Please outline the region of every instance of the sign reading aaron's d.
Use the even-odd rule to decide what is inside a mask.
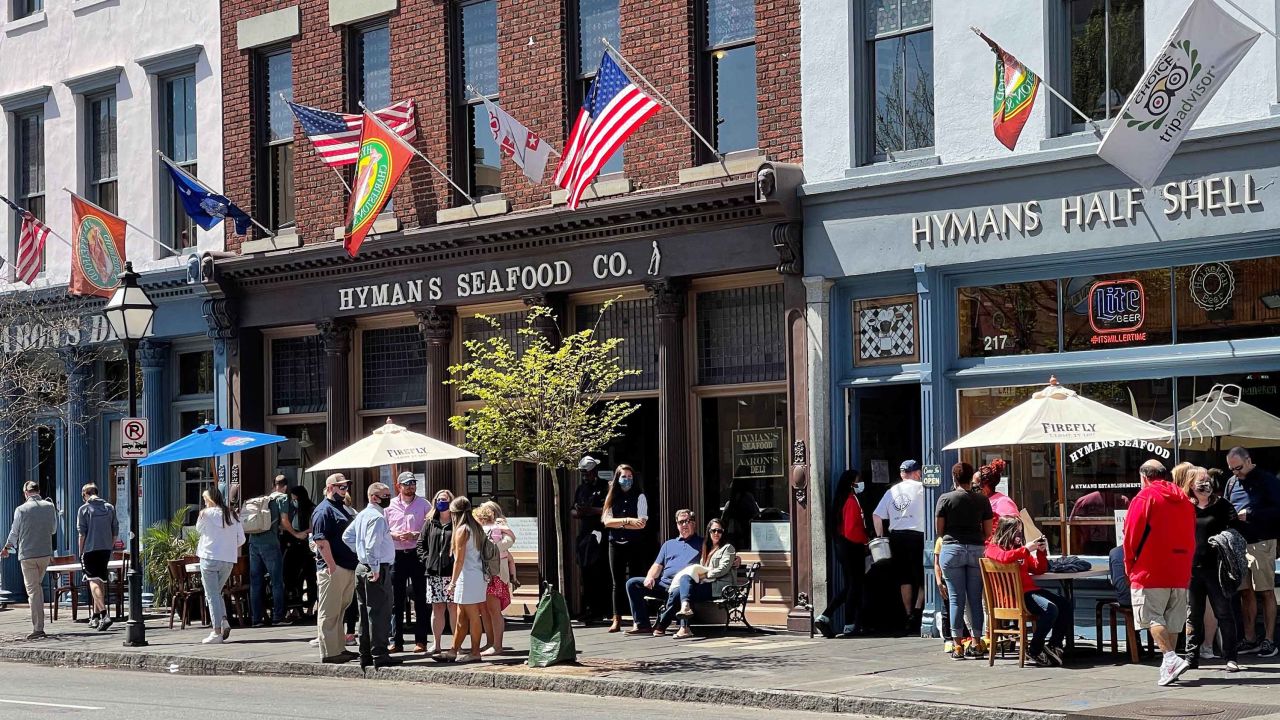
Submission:
[[[782,448],[784,440],[784,429],[780,427],[736,430],[731,431],[733,478],[763,478],[782,477],[784,473]]]

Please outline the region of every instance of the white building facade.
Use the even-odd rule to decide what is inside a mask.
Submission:
[[[950,487],[953,463],[980,466],[998,457],[1009,463],[1002,488],[1046,530],[1055,551],[1102,556],[1115,544],[1115,515],[1137,491],[1137,466],[1147,458],[1225,468],[1219,441],[1198,435],[1186,413],[1245,402],[1280,415],[1280,186],[1280,95],[1276,41],[1265,32],[1215,96],[1154,187],[1141,188],[1095,155],[1099,140],[1090,127],[1042,88],[1015,150],[1009,151],[994,138],[992,123],[994,54],[969,27],[982,29],[1106,130],[1191,0],[1033,0],[1016,4],[916,0],[804,0],[802,7],[805,263],[810,305],[815,486],[829,496],[840,473],[857,469],[867,485],[861,504],[869,513],[906,458],[938,467],[942,487],[928,489],[928,508]],[[1052,377],[1100,401],[1178,431],[1177,447],[1010,446],[944,453],[941,447],[1028,397]],[[1252,16],[1273,30],[1280,11],[1276,0],[1235,0]],[[816,585],[818,601],[843,582],[834,559]],[[1277,450],[1260,446],[1253,454],[1263,467],[1280,467]],[[927,539],[922,565],[932,566],[932,511]],[[827,529],[815,521],[815,555]],[[1219,0],[1224,10],[1252,26],[1244,14]],[[901,621],[869,617],[868,625]],[[878,607],[892,615],[892,598]]]

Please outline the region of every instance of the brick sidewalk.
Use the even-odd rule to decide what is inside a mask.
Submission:
[[[536,671],[524,665],[529,626],[511,623],[506,642],[518,650],[512,656],[465,666],[434,663],[418,655],[405,654],[406,663],[394,670],[369,671],[370,676],[404,680],[716,702],[786,708],[973,720],[986,718],[1083,717],[1147,717],[1115,706],[1158,701],[1163,709],[1182,703],[1210,703],[1219,709],[1247,701],[1258,705],[1230,714],[1234,717],[1255,717],[1280,712],[1280,658],[1241,657],[1250,670],[1233,675],[1225,674],[1220,661],[1208,661],[1202,670],[1190,671],[1173,687],[1157,688],[1155,660],[1136,666],[1105,656],[1082,653],[1066,669],[1017,668],[1016,659],[998,660],[994,669],[981,660],[954,661],[942,653],[940,642],[913,638],[867,638],[827,640],[784,634],[749,635],[738,629],[696,628],[707,637],[691,641],[607,634],[602,627],[575,631],[581,663]],[[64,619],[48,624],[49,639],[26,642],[29,616],[21,607],[0,613],[0,658],[60,664],[105,665],[202,673],[268,672],[298,675],[361,675],[358,665],[320,665],[318,651],[307,644],[315,628],[296,626],[235,630],[225,645],[200,645],[207,629],[170,630],[161,618],[148,622],[149,648],[125,648],[123,621],[104,634]],[[1193,705],[1187,705],[1184,717],[1196,714]]]

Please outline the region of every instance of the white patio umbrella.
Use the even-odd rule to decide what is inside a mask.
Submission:
[[[990,446],[1063,443],[1078,444],[1103,441],[1150,440],[1169,440],[1172,435],[1170,431],[1084,397],[1050,379],[1050,385],[1032,395],[1030,399],[947,445],[944,450]]]
[[[450,444],[409,430],[393,423],[388,419],[387,423],[373,431],[373,433],[311,467],[306,471],[314,472],[345,469],[366,468],[435,460],[445,460],[478,457],[474,453]]]
[[[1171,430],[1177,424],[1180,447],[1196,450],[1210,450],[1239,446],[1248,448],[1280,446],[1280,418],[1242,400],[1242,388],[1233,384],[1216,384],[1205,394],[1173,416],[1158,424]]]

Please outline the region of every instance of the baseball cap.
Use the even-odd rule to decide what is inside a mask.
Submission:
[[[37,482],[33,481],[26,481],[23,486],[23,492],[26,493],[35,492],[39,491],[39,486]]]
[[[415,474],[406,470],[397,477],[397,482],[401,485],[417,485],[417,479]]]
[[[900,472],[904,472],[908,473],[913,472],[920,471],[921,467],[918,461],[914,459],[903,461],[900,466]]]
[[[580,461],[578,467],[579,471],[590,471],[595,469],[599,464],[598,460],[586,454]]]
[[[342,484],[348,484],[349,480],[340,473],[334,473],[326,478],[326,487]]]

